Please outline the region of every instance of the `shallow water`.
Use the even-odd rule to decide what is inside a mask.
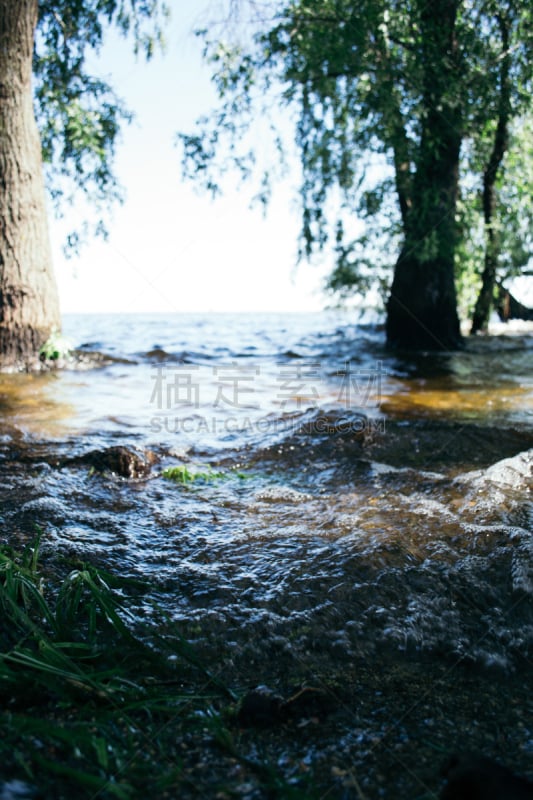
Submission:
[[[333,407],[358,410],[372,417],[421,417],[479,421],[484,424],[511,424],[528,428],[533,424],[533,336],[524,334],[472,340],[463,353],[396,357],[384,350],[382,330],[376,325],[356,325],[338,313],[279,315],[85,315],[65,317],[64,336],[84,353],[103,352],[115,360],[98,370],[26,375],[1,376],[0,405],[4,419],[23,431],[50,439],[70,432],[109,435],[133,434],[147,443],[167,442],[171,438],[194,443],[239,446],[251,434],[286,429],[284,415],[312,408]]]
[[[340,660],[386,652],[465,660],[480,665],[512,670],[533,654],[533,505],[531,495],[533,465],[533,335],[524,334],[474,340],[463,353],[404,358],[385,352],[382,331],[335,315],[181,316],[67,317],[64,332],[84,352],[102,351],[116,360],[95,370],[1,377],[2,439],[0,443],[1,498],[4,527],[27,541],[41,525],[44,551],[77,555],[149,583],[136,602],[138,616],[148,616],[154,598],[202,645],[215,647],[243,669],[279,654],[304,662],[311,651]],[[76,457],[116,445],[152,449],[159,460],[146,479],[132,480],[94,471]],[[162,469],[178,465],[204,475],[183,485],[163,478]]]

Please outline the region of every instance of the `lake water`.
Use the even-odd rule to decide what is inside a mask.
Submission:
[[[314,408],[336,408],[354,412],[358,410],[373,418],[435,418],[531,428],[533,424],[533,338],[528,333],[473,340],[461,354],[397,357],[384,350],[382,329],[375,325],[356,325],[347,313],[334,312],[321,314],[103,315],[65,316],[63,333],[74,346],[88,353],[99,351],[111,359],[103,369],[31,376],[3,376],[2,413],[24,432],[50,437],[74,431],[97,437],[102,434],[134,436],[146,443],[192,442],[196,446],[238,446],[258,434],[284,427],[285,416]]]
[[[249,674],[265,663],[307,663],[310,654],[340,664],[383,655],[458,661],[511,673],[533,656],[533,449],[533,336],[530,331],[470,341],[463,353],[409,356],[387,353],[379,325],[358,325],[351,316],[333,313],[308,315],[67,316],[64,333],[82,353],[104,353],[108,357],[99,368],[0,377],[0,400],[3,412],[0,471],[3,525],[26,541],[41,525],[44,551],[73,554],[129,576],[148,580],[150,589],[134,602],[135,614],[148,619],[156,601],[206,653],[213,647],[236,674]],[[129,480],[87,468],[82,456],[117,445],[153,451],[157,459],[147,479]],[[184,483],[166,479],[164,469],[182,466],[192,478]],[[526,729],[519,745],[533,750],[533,733]]]

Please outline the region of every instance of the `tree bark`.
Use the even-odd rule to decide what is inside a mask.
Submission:
[[[481,288],[476,301],[472,322],[471,333],[475,334],[487,330],[494,296],[500,247],[499,237],[495,218],[497,202],[496,181],[499,169],[508,147],[508,134],[511,90],[510,77],[509,26],[501,13],[498,18],[502,41],[502,51],[498,119],[492,150],[483,177],[483,207],[485,230],[485,254]]]
[[[34,115],[32,95],[32,60],[34,36],[38,13],[38,0],[1,0],[0,5],[0,366],[24,364],[36,353],[52,331],[60,328],[59,302],[53,270],[49,238],[40,142]]]
[[[420,0],[421,65],[424,77],[423,100],[425,109],[408,213],[403,220],[404,245],[397,261],[387,309],[386,331],[388,344],[398,348],[438,350],[456,349],[462,344],[457,308],[454,274],[454,262],[456,235],[455,213],[458,190],[459,156],[462,134],[461,103],[454,92],[459,68],[455,32],[458,0],[435,0],[430,4]]]

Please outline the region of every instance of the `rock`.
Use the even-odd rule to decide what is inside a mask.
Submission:
[[[19,780],[14,779],[0,784],[0,800],[28,800],[36,797],[37,790],[32,786]]]
[[[265,727],[296,719],[318,715],[328,711],[330,704],[324,691],[310,687],[305,687],[299,690],[286,700],[279,696],[268,687],[261,685],[247,693],[242,700],[237,716],[240,724],[246,727]]]
[[[253,689],[246,694],[241,701],[237,717],[240,724],[246,727],[266,727],[277,723],[282,719],[281,709],[283,702],[282,698],[275,694],[270,688],[261,685]]]
[[[486,469],[468,473],[456,480],[471,482],[475,487],[484,488],[488,482],[504,488],[516,489],[530,486],[533,480],[533,449],[522,452],[513,457],[504,459],[495,463]]]
[[[282,715],[288,718],[297,719],[315,717],[321,717],[328,713],[332,710],[332,699],[330,695],[322,689],[311,687],[303,687],[296,692],[283,703],[281,709]]]
[[[154,463],[158,460],[156,454],[148,450],[131,449],[124,446],[114,446],[101,450],[93,450],[73,460],[69,463],[80,463],[91,467],[98,472],[110,472],[121,477],[131,479],[143,478],[148,476]]]
[[[453,756],[441,770],[448,780],[440,795],[440,800],[533,800],[533,783],[512,773],[509,769],[485,757],[469,756]]]

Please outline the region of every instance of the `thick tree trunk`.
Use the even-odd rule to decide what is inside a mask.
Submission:
[[[31,87],[33,42],[38,10],[38,0],[1,0],[0,5],[0,366],[26,363],[37,351],[53,330],[60,327],[59,304],[51,257],[39,135],[34,116]]]
[[[462,343],[457,307],[454,273],[455,211],[457,192],[457,174],[460,142],[458,137],[452,136],[446,147],[442,141],[438,151],[430,147],[418,169],[410,212],[410,222],[405,231],[405,242],[396,265],[387,308],[387,341],[391,346],[409,349],[444,350],[459,348]],[[429,114],[428,123],[435,115]]]
[[[458,0],[435,0],[430,4],[420,0],[420,22],[423,45],[420,60],[424,75],[424,102],[426,113],[424,117],[414,179],[407,217],[403,212],[404,245],[396,266],[387,309],[387,340],[390,346],[411,349],[445,350],[457,348],[462,342],[458,317],[454,275],[454,260],[456,236],[455,216],[458,187],[459,154],[462,134],[461,105],[456,96],[458,66],[455,37],[455,22]]]
[[[387,307],[386,335],[388,345],[396,348],[414,350],[453,350],[462,347],[463,343],[457,311],[457,305],[454,281],[453,261],[444,256],[423,261],[405,247],[395,267],[395,275]]]

